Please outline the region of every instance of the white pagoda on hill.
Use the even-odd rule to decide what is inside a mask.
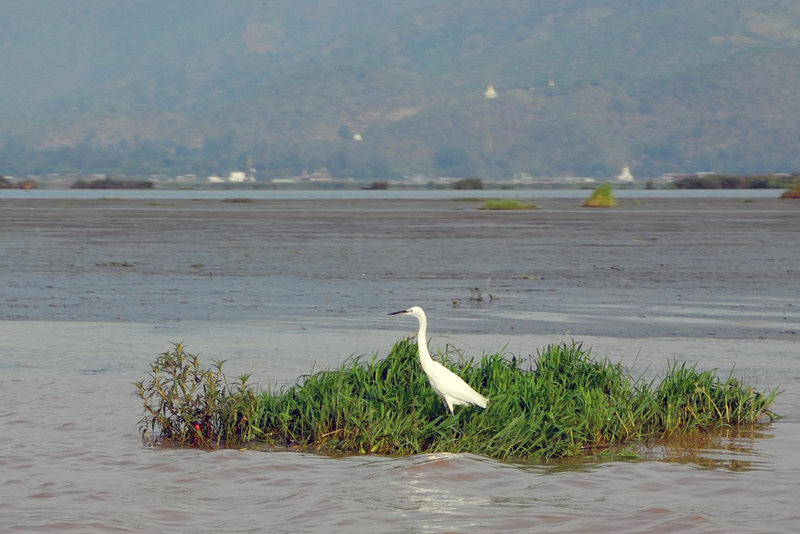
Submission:
[[[634,177],[631,173],[628,165],[624,165],[620,174],[616,176],[616,180],[622,182],[634,182]]]

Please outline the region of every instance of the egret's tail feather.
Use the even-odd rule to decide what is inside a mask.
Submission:
[[[476,391],[475,391],[470,388],[468,392],[462,392],[467,394],[459,396],[462,398],[454,398],[454,404],[457,404],[469,406],[478,406],[485,409],[488,403],[488,399]]]

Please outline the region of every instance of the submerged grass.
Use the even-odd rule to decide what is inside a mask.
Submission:
[[[754,423],[775,417],[769,409],[778,392],[758,393],[731,376],[720,381],[713,371],[698,372],[694,366],[672,363],[661,382],[632,379],[620,365],[592,358],[591,353],[576,342],[547,346],[534,357],[520,360],[496,354],[454,365],[443,362],[491,400],[486,410],[458,407],[454,416],[448,416],[419,366],[416,343],[406,339],[396,344],[384,360],[352,358],[338,368],[302,377],[294,386],[256,393],[246,383],[246,375],[232,386],[226,385],[219,361],[209,370],[200,369],[195,356],[185,354],[180,344],[155,362],[150,382],[136,384],[146,407],[141,429],[161,441],[202,446],[236,445],[255,440],[295,449],[334,453],[412,454],[438,452],[466,452],[504,459],[533,459],[569,456],[612,445],[658,440],[680,434]]]

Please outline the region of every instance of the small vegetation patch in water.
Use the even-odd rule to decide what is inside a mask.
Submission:
[[[416,343],[405,339],[394,346],[387,358],[352,358],[338,368],[302,377],[296,385],[256,393],[247,383],[247,375],[228,385],[218,361],[209,369],[201,369],[196,356],[186,354],[180,344],[155,360],[149,379],[136,385],[145,406],[141,427],[144,438],[181,445],[236,446],[255,441],[293,449],[335,453],[413,454],[439,452],[465,452],[506,459],[534,459],[569,456],[612,445],[657,441],[676,435],[768,421],[775,416],[769,409],[778,392],[759,393],[731,376],[721,381],[713,371],[698,371],[695,367],[673,362],[660,382],[633,378],[618,364],[594,358],[576,342],[547,346],[533,358],[508,360],[502,354],[486,355],[478,362],[471,360],[458,365],[446,364],[490,400],[486,410],[458,407],[454,416],[448,416],[419,365]]]
[[[483,202],[478,208],[480,210],[531,210],[538,209],[538,207],[530,203],[509,199],[490,199]]]
[[[610,184],[604,184],[597,187],[589,198],[581,205],[587,207],[614,207],[616,204]]]
[[[166,443],[206,447],[235,446],[248,442],[260,435],[254,416],[257,405],[257,394],[248,383],[249,375],[242,375],[235,381],[229,383],[222,370],[224,360],[214,360],[211,368],[202,368],[198,357],[185,352],[182,344],[173,344],[173,350],[160,355],[151,365],[149,379],[135,384],[138,395],[144,404],[144,413],[140,428],[143,438]]]

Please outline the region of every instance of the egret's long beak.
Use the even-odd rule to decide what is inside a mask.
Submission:
[[[408,312],[408,310],[399,310],[401,311],[392,312],[387,315],[394,315],[403,314]]]

